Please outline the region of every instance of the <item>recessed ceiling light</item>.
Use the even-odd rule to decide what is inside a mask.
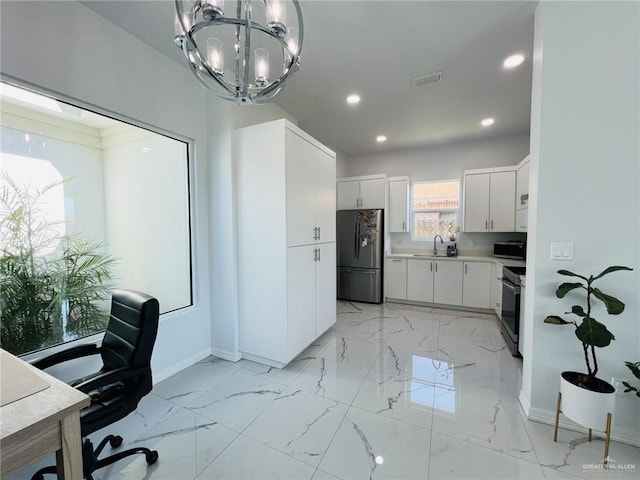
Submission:
[[[361,99],[361,97],[357,94],[349,94],[346,99],[347,103],[354,105],[359,103]]]
[[[382,143],[386,141],[387,139],[387,137],[383,135],[379,135],[376,137],[376,141],[379,143]]]
[[[513,54],[505,59],[502,65],[506,68],[514,68],[522,64],[524,60],[524,56],[521,54]]]
[[[486,118],[481,121],[481,125],[486,127],[489,126],[493,125],[495,122],[496,121],[492,118]]]

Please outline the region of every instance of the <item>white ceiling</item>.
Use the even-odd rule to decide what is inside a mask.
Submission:
[[[305,31],[301,69],[289,81],[276,103],[298,119],[301,128],[346,156],[529,132],[533,33],[533,16],[537,1],[413,1],[365,0],[355,1],[301,0]],[[173,42],[174,1],[170,0],[118,1],[90,0],[83,4],[186,67],[186,62]],[[443,83],[414,88],[408,80],[415,75],[443,71]],[[526,59],[523,65],[514,70],[505,70],[501,65],[505,57],[516,52],[524,53]],[[345,98],[351,92],[358,92],[363,100],[355,107],[346,105]],[[490,128],[480,127],[480,119],[494,116],[495,124]],[[382,133],[389,138],[384,144],[377,144],[374,137]]]

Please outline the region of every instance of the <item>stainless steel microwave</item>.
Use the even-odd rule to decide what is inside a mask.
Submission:
[[[526,243],[522,241],[503,241],[494,243],[493,252],[494,257],[511,259],[522,260],[526,260]]]

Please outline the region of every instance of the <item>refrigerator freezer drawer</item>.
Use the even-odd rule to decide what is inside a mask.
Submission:
[[[367,269],[345,268],[339,267],[338,272],[337,287],[339,299],[362,302],[375,303],[382,303],[382,270],[378,269]]]

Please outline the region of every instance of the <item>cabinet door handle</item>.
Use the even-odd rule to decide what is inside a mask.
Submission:
[[[492,231],[494,227],[494,223],[492,219],[491,221],[491,229]]]
[[[317,240],[320,240],[321,238],[321,228],[319,227],[317,227]]]
[[[465,265],[465,273],[466,275],[468,271],[467,268],[468,270],[468,266],[466,263]]]
[[[485,230],[488,230],[488,220],[485,220]]]
[[[317,262],[318,260],[318,255],[319,249],[314,249],[314,262]]]
[[[437,265],[439,264],[435,263],[435,271],[437,274],[438,269],[437,268]]]
[[[402,230],[405,231],[405,221],[403,221],[402,224]]]
[[[433,269],[433,262],[430,262],[430,270],[432,273]]]
[[[392,262],[400,262],[403,260],[399,259],[392,259]]]
[[[321,250],[319,247],[317,250],[317,261],[320,262],[321,260]]]

